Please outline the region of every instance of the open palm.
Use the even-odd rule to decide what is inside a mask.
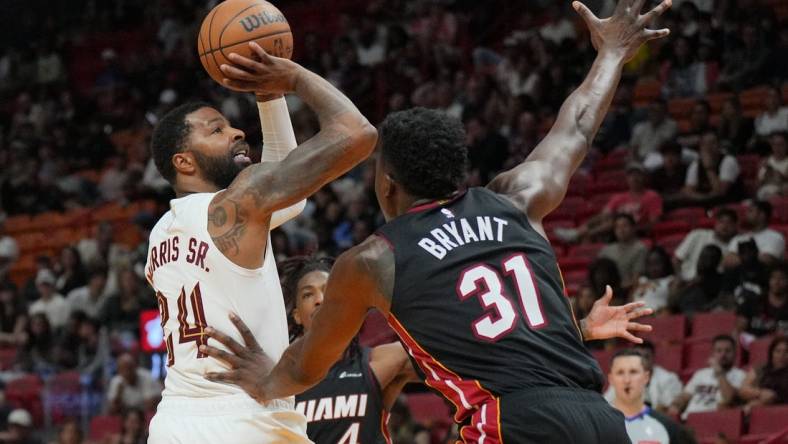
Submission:
[[[650,315],[653,311],[648,308],[643,308],[644,302],[635,302],[620,306],[609,306],[613,294],[612,289],[607,285],[605,295],[595,302],[589,315],[583,320],[584,326],[584,335],[586,340],[598,340],[618,337],[623,338],[635,343],[643,343],[642,339],[635,336],[632,332],[650,332],[652,326],[631,321],[642,316]]]

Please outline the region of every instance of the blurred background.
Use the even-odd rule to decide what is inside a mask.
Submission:
[[[152,128],[166,111],[190,99],[208,100],[246,133],[259,161],[261,137],[254,96],[231,93],[208,79],[197,58],[195,39],[203,17],[217,2],[178,0],[4,0],[0,24],[0,394],[0,442],[145,442],[146,423],[157,403],[166,362],[156,301],[143,276],[148,234],[174,194],[157,172],[147,149]],[[788,272],[783,261],[788,224],[788,62],[788,2],[781,0],[677,0],[659,24],[672,30],[671,37],[643,47],[626,69],[613,105],[563,204],[545,220],[578,318],[584,316],[609,283],[619,303],[642,299],[655,310],[650,365],[676,377],[680,387],[649,403],[685,422],[701,442],[787,442],[788,399],[788,347],[782,338],[788,331]],[[294,60],[337,85],[376,124],[389,112],[417,106],[441,109],[464,121],[471,160],[467,186],[485,185],[495,174],[521,163],[549,129],[561,103],[583,78],[595,56],[584,26],[566,1],[372,0],[288,0],[275,3],[287,17],[295,36]],[[383,221],[374,196],[372,166],[367,162],[313,195],[304,213],[272,234],[277,260],[304,254],[335,256],[370,235]],[[389,426],[395,443],[453,443],[447,405],[416,386],[407,390],[394,408]],[[692,380],[695,372],[707,367],[717,335],[730,335],[735,345],[730,365],[748,375],[733,397],[705,408],[675,408],[676,397],[701,395],[705,385]],[[313,113],[292,96],[287,100],[298,140],[305,141],[319,130]],[[375,345],[395,339],[381,315],[371,314],[362,332],[362,344]],[[613,353],[627,344],[613,341],[589,344],[606,373]],[[613,0],[589,0],[586,4],[602,17],[611,15]]]

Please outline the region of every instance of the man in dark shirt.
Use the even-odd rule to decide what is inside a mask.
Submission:
[[[788,333],[788,266],[781,264],[772,268],[769,275],[768,294],[757,297],[746,298],[737,308],[737,314],[739,318],[739,327],[756,336],[761,336],[777,332]]]
[[[651,187],[665,198],[678,194],[684,186],[686,178],[687,165],[682,162],[682,149],[680,145],[674,141],[669,141],[661,145],[660,150],[663,162],[661,166],[652,172],[650,177]]]

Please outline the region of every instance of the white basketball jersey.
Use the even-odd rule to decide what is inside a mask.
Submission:
[[[146,277],[156,292],[168,351],[168,365],[163,397],[211,397],[244,393],[238,386],[207,381],[204,376],[207,372],[227,370],[226,364],[198,352],[198,346],[204,344],[207,338],[202,334],[205,327],[212,326],[243,344],[243,339],[227,316],[231,312],[237,314],[248,326],[265,352],[274,360],[278,360],[288,344],[286,312],[269,236],[263,266],[255,270],[245,269],[231,262],[214,244],[207,230],[208,207],[215,193],[199,193],[172,200],[169,211],[160,219],[151,232],[146,271]],[[215,340],[210,345],[222,347]]]

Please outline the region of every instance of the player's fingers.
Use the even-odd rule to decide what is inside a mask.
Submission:
[[[631,332],[637,332],[635,331],[644,332],[649,332],[652,330],[652,326],[647,324],[643,324],[635,322],[629,322],[627,325],[627,330]]]
[[[653,313],[653,310],[649,308],[641,308],[640,307],[627,311],[626,314],[627,320],[629,320],[641,317],[647,316]]]
[[[246,324],[236,314],[231,312],[229,316],[230,319],[241,334],[245,344],[248,347],[257,350],[262,349],[254,336]]]
[[[228,348],[237,355],[241,355],[245,352],[245,348],[240,344],[236,341],[225,334],[211,327],[207,327],[204,332],[211,338],[216,340]]]
[[[227,57],[230,62],[252,72],[256,72],[265,71],[265,69],[261,63],[252,59],[240,55],[236,53],[230,53]]]
[[[238,371],[229,371],[227,372],[210,372],[205,375],[206,379],[215,382],[221,382],[234,383],[237,379]]]
[[[612,288],[608,285],[606,285],[605,293],[602,298],[601,298],[596,302],[605,305],[609,305],[610,301],[612,300],[613,294]]]
[[[259,58],[260,61],[265,64],[269,64],[273,62],[271,57],[256,41],[252,41],[248,43],[250,47],[253,51]]]
[[[229,89],[241,92],[257,92],[260,88],[260,84],[253,82],[224,78],[223,81],[223,85]]]
[[[643,343],[643,339],[639,338],[628,332],[624,332],[622,336],[625,339],[629,341],[634,343],[639,344]]]
[[[210,346],[202,345],[199,350],[207,355],[225,362],[232,368],[236,368],[240,366],[241,362],[238,357],[220,349]]]
[[[647,40],[652,40],[667,37],[670,33],[670,29],[664,28],[659,30],[655,30],[645,29],[644,34]]]
[[[248,81],[254,81],[258,78],[255,75],[248,72],[235,66],[226,64],[221,64],[220,68],[223,74],[228,78],[237,80]]]
[[[589,26],[596,23],[598,19],[584,4],[578,1],[574,1],[572,4],[573,7],[577,12]]]
[[[663,0],[661,3],[640,17],[640,23],[644,24],[648,24],[657,17],[660,16],[672,6],[672,0]]]
[[[626,313],[629,313],[636,310],[641,307],[645,305],[645,301],[635,301],[637,302],[632,302],[622,306]]]
[[[645,2],[645,0],[635,0],[631,8],[631,13],[635,15],[635,17],[639,16],[640,12],[642,9]]]

